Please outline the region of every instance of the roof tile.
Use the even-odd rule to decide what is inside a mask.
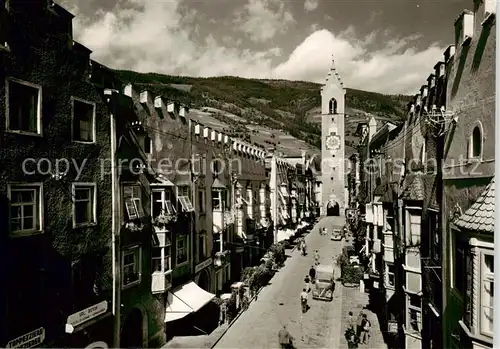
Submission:
[[[494,177],[473,205],[464,213],[453,222],[458,227],[465,229],[481,232],[493,233],[494,231],[495,196],[495,188]]]

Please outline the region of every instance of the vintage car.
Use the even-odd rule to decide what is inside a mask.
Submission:
[[[329,301],[333,301],[334,281],[334,270],[332,265],[327,265],[321,264],[316,267],[316,274],[315,283],[312,289],[312,295],[313,299]]]
[[[333,231],[331,235],[331,240],[334,241],[341,241],[343,237],[341,231],[336,229],[336,230]]]

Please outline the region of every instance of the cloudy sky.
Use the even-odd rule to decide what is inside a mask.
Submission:
[[[73,21],[75,39],[93,50],[92,58],[113,68],[191,76],[231,75],[260,78],[277,78],[322,82],[331,64],[332,55],[346,86],[375,92],[413,94],[422,85],[447,46],[454,41],[454,20],[464,8],[471,8],[474,0],[233,0],[63,0],[58,2],[77,16]]]

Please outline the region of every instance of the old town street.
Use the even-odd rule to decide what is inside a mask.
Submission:
[[[283,325],[287,325],[289,332],[296,338],[294,343],[297,348],[338,348],[343,333],[341,328],[342,288],[338,282],[334,294],[334,298],[332,302],[313,300],[309,293],[309,301],[310,309],[302,316],[300,302],[300,293],[304,284],[304,278],[310,268],[314,264],[313,251],[319,249],[322,264],[332,264],[335,268],[335,278],[340,277],[340,271],[334,264],[335,257],[342,252],[342,242],[330,240],[330,235],[325,236],[319,235],[319,229],[326,226],[330,233],[333,227],[342,227],[344,223],[343,217],[328,217],[322,219],[312,230],[306,238],[308,255],[303,257],[298,250],[293,251],[291,258],[286,262],[286,266],[275,275],[270,284],[262,290],[257,299],[249,308],[230,328],[214,348],[274,348],[278,347],[277,333]]]

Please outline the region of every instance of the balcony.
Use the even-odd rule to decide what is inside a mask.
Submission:
[[[169,270],[164,272],[162,271],[155,271],[152,275],[151,290],[153,294],[165,293],[167,291],[171,288],[172,284],[172,270]]]

